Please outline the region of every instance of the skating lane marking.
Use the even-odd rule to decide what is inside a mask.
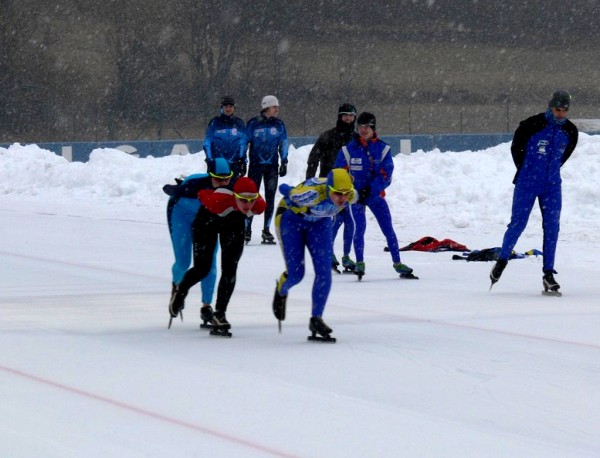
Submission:
[[[261,452],[267,454],[278,457],[287,458],[300,458],[297,456],[256,443],[202,426],[174,418],[154,412],[107,397],[83,390],[47,379],[12,368],[0,365],[0,369],[4,372],[64,391],[83,397],[97,401],[151,418],[202,433]]]
[[[381,312],[373,310],[369,310],[343,305],[334,305],[337,307],[372,314],[376,314],[394,318],[402,321],[420,323],[428,323],[440,326],[447,326],[499,334],[508,336],[524,338],[536,340],[571,345],[585,347],[595,349],[600,349],[600,345],[590,343],[573,341],[549,337],[539,336],[515,332],[483,327],[479,326],[455,323],[426,318],[418,318],[393,314],[386,312]]]

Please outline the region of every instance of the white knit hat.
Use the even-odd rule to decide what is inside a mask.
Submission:
[[[263,110],[270,107],[275,106],[279,106],[279,104],[278,100],[275,96],[271,95],[268,95],[263,97],[261,104]]]

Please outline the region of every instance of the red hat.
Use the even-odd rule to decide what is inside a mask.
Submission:
[[[242,195],[245,194],[251,194],[256,195],[258,192],[257,186],[253,180],[247,177],[241,177],[237,179],[234,185],[234,193]]]

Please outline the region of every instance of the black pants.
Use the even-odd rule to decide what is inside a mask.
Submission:
[[[219,281],[215,311],[225,312],[235,287],[238,264],[243,252],[244,242],[245,222],[246,218],[242,213],[235,211],[226,216],[221,217],[211,213],[203,207],[201,207],[194,222],[193,229],[193,256],[194,266],[188,270],[179,286],[180,290],[186,292],[197,283],[207,276],[212,266],[213,255],[218,240],[220,240],[221,252],[221,275]]]
[[[269,229],[274,212],[274,203],[278,182],[278,166],[271,164],[255,164],[251,163],[249,168],[248,175],[256,184],[259,189],[264,178],[264,196],[266,204],[264,219],[264,228]],[[252,223],[252,217],[248,219],[248,228],[250,228]]]

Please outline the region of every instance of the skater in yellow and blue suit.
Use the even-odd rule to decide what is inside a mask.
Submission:
[[[315,273],[315,278],[312,291],[312,315],[309,325],[311,331],[327,338],[332,331],[321,319],[331,287],[332,280],[331,261],[333,253],[333,217],[344,208],[356,202],[357,196],[352,184],[352,179],[345,169],[338,168],[330,171],[327,178],[311,178],[294,187],[283,183],[278,189],[283,196],[277,208],[275,223],[277,233],[285,260],[286,268],[278,280],[273,304],[274,315],[280,320],[285,319],[285,306],[289,290],[303,279],[305,272],[304,256],[306,247],[312,259]]]

